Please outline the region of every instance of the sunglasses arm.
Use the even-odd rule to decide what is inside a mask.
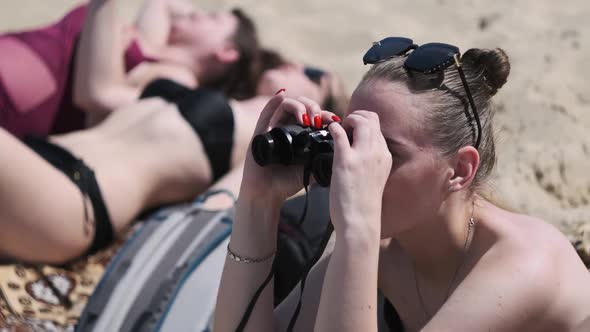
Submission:
[[[475,105],[474,101],[465,76],[463,70],[462,65],[459,60],[459,55],[455,54],[453,57],[458,71],[462,82],[466,92],[474,117],[476,121],[478,132],[477,139],[475,144],[475,148],[478,149],[480,143],[482,130],[480,121]]]

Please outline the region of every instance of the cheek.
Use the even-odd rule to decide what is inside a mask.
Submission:
[[[416,165],[407,163],[392,170],[384,192],[384,205],[394,207],[398,210],[404,210],[399,207],[405,207],[413,209],[412,206],[414,205],[424,186],[423,181],[424,178],[423,173],[425,172]]]
[[[416,222],[430,217],[437,209],[440,204],[441,192],[441,177],[437,169],[426,163],[418,161],[405,163],[393,170],[388,180],[384,193],[382,205],[382,213],[383,227],[382,232],[385,237],[390,237],[394,234],[405,230],[409,228]]]

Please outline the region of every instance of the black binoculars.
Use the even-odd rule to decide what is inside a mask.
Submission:
[[[327,129],[319,129],[313,130],[310,128],[297,125],[289,125],[282,127],[277,127],[266,133],[255,136],[252,142],[252,153],[255,160],[260,166],[266,166],[275,164],[290,165],[301,163],[308,163],[311,168],[311,173],[319,185],[326,187],[330,185],[332,171],[333,157],[333,139],[330,133]]]

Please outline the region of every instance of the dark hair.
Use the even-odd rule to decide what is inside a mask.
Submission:
[[[450,156],[464,146],[473,145],[473,139],[476,128],[460,77],[455,66],[451,66],[439,75],[426,75],[407,71],[403,65],[407,57],[396,57],[376,64],[364,76],[361,84],[369,81],[380,80],[405,83],[411,91],[417,94],[423,94],[428,108],[425,116],[427,127],[432,136],[434,145],[441,151],[444,156]],[[501,48],[491,50],[483,49],[469,49],[461,58],[466,78],[474,100],[481,123],[482,131],[481,143],[478,149],[480,157],[480,165],[474,179],[471,192],[477,190],[489,176],[496,162],[494,135],[492,121],[495,111],[491,99],[506,82],[510,71],[510,63],[507,55]]]
[[[228,97],[240,100],[251,98],[256,95],[256,89],[258,81],[263,71],[260,59],[260,46],[255,25],[252,19],[245,14],[241,9],[235,8],[230,12],[238,19],[238,25],[236,31],[232,37],[232,41],[239,54],[239,59],[234,63],[230,67],[220,80],[213,82],[208,82],[207,86],[222,90]]]
[[[277,52],[273,50],[269,49],[263,48],[260,53],[260,58],[263,72],[267,70],[273,69],[283,65],[287,64],[287,61]]]

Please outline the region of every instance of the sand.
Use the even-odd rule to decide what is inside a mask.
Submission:
[[[204,9],[223,9],[238,5],[246,10],[256,19],[264,45],[278,49],[291,59],[323,67],[341,74],[351,92],[368,67],[363,66],[361,57],[372,42],[386,36],[409,36],[419,43],[440,41],[457,44],[461,49],[503,47],[511,57],[512,71],[508,82],[495,98],[500,108],[496,118],[498,165],[491,184],[495,198],[519,211],[537,216],[555,225],[573,241],[588,237],[586,247],[590,251],[590,51],[590,3],[582,0],[560,1],[538,0],[479,0],[461,1],[439,0],[416,1],[370,0],[359,1],[329,0],[265,1],[246,0],[242,1],[208,0],[197,2]],[[67,0],[0,0],[0,32],[38,26],[58,18],[79,1]],[[140,0],[121,0],[123,14],[130,18]]]

